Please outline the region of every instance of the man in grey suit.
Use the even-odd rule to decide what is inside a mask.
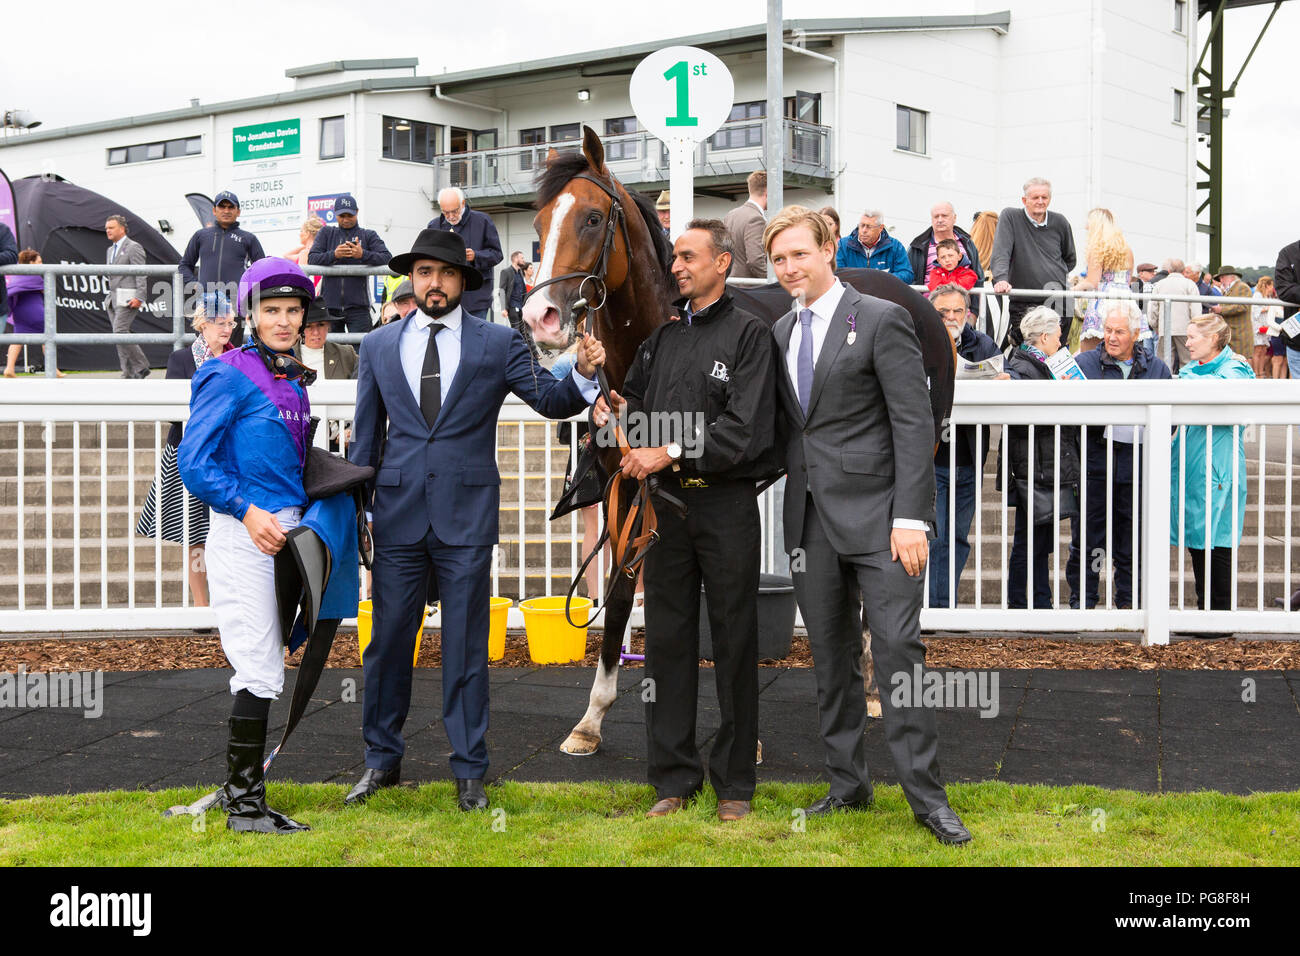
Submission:
[[[116,274],[108,277],[108,295],[105,306],[115,333],[130,332],[133,321],[147,294],[146,277]],[[144,265],[146,260],[145,251],[141,245],[128,237],[126,221],[123,215],[113,214],[105,222],[105,232],[110,244],[107,254],[107,263],[111,265]],[[117,350],[123,378],[132,379],[149,377],[150,367],[143,350],[137,345],[118,345]]]
[[[723,221],[730,236],[735,256],[729,276],[735,278],[765,278],[767,274],[767,263],[762,240],[766,223],[767,191],[767,173],[759,169],[747,177],[748,198],[745,203],[729,211]]]
[[[814,659],[820,722],[830,783],[829,795],[804,810],[809,816],[869,805],[874,799],[863,748],[866,711],[860,659],[863,612],[870,631],[878,683],[885,689],[897,673],[911,682],[914,668],[925,665],[919,622],[929,534],[935,518],[934,425],[920,348],[909,313],[899,306],[846,287],[834,278],[835,244],[825,220],[812,210],[790,205],[768,224],[763,243],[781,286],[795,298],[795,309],[777,321],[773,329],[783,373],[778,375],[783,447],[788,478],[783,511],[796,595],[807,629]],[[895,706],[888,692],[880,695],[885,736],[906,797],[916,818],[943,843],[965,843],[972,838],[950,807],[938,774],[936,717],[933,708]]]

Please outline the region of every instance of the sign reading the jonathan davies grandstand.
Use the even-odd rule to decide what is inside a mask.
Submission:
[[[277,157],[300,154],[300,120],[296,118],[270,123],[234,127],[232,135],[233,161],[264,160]]]

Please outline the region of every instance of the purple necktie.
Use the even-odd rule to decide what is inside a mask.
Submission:
[[[797,382],[799,401],[806,417],[809,408],[814,370],[813,355],[813,342],[811,325],[813,314],[810,309],[802,309],[799,314],[802,332],[797,359]]]

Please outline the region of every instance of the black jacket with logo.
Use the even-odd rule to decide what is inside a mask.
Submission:
[[[639,348],[620,394],[627,400],[629,443],[634,447],[657,447],[676,441],[682,444],[681,475],[731,480],[762,480],[781,471],[775,446],[777,354],[770,328],[761,319],[738,308],[728,293],[716,302],[687,320],[684,299],[677,304],[680,318],[658,327]],[[659,434],[648,433],[653,423]],[[684,425],[690,429],[687,435],[680,434]]]
[[[199,283],[205,292],[220,284],[233,289],[249,265],[266,256],[256,235],[242,229],[236,221],[228,228],[213,224],[194,233],[180,261],[179,270],[185,283]]]

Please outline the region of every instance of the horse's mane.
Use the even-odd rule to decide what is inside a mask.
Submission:
[[[540,209],[550,204],[575,176],[590,169],[590,165],[584,153],[574,151],[562,153],[540,168],[536,177],[537,196],[536,207]],[[670,300],[676,296],[676,285],[670,281],[671,276],[672,248],[662,229],[653,203],[641,193],[624,189],[630,195],[647,227],[660,268],[659,272],[663,287]]]

